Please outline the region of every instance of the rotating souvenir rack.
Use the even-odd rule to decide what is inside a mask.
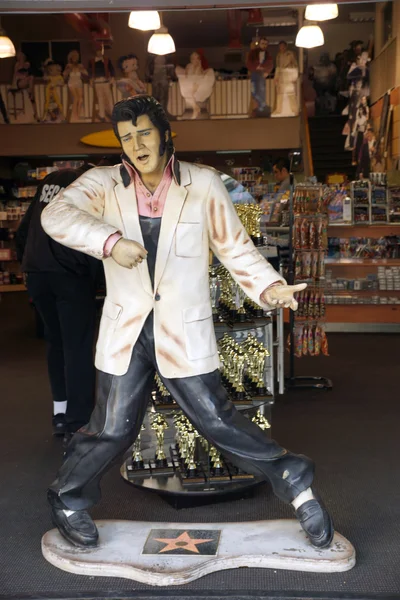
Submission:
[[[241,492],[262,482],[263,478],[246,472],[234,465],[203,437],[180,410],[150,412],[147,416],[141,432],[121,467],[121,474],[126,481],[134,485],[168,496],[204,497]],[[269,438],[270,421],[259,410],[254,408],[246,412],[246,416],[258,425]]]
[[[290,331],[288,339],[288,348],[290,355],[288,384],[290,388],[305,389],[309,388],[326,389],[332,389],[332,383],[328,378],[317,376],[295,376],[294,359],[307,355],[311,356],[328,355],[328,345],[325,328],[325,299],[324,295],[325,277],[325,258],[328,244],[327,233],[328,221],[327,206],[328,198],[324,199],[324,190],[322,185],[305,185],[299,184],[293,193],[293,185],[290,196],[290,256],[288,278],[288,284],[306,282],[309,286],[297,296],[299,307],[297,312],[290,311]]]

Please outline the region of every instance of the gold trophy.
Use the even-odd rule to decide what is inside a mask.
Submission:
[[[198,433],[194,430],[188,433],[188,442],[187,465],[187,473],[188,477],[195,477],[197,472],[197,466],[195,461],[196,443],[196,438],[198,437]]]
[[[217,306],[218,284],[218,275],[216,267],[211,266],[209,269],[209,275],[210,293],[212,309],[213,322],[219,322],[219,316]]]
[[[267,418],[263,416],[260,410],[258,410],[256,414],[252,419],[252,423],[253,422],[257,425],[263,430],[269,429],[272,427],[271,426]]]
[[[138,435],[133,445],[132,454],[132,466],[136,469],[143,469],[144,467],[144,462],[143,457],[141,451],[141,431],[145,430],[145,426],[143,425],[142,425]]]
[[[263,209],[257,205],[251,205],[252,215],[253,229],[251,237],[256,247],[259,247],[263,245],[263,237],[261,231],[261,217],[263,213]]]
[[[155,459],[157,467],[167,466],[167,458],[164,451],[164,443],[165,431],[169,428],[168,424],[166,420],[160,413],[156,413],[156,414],[152,421],[151,427],[155,432],[156,437],[157,441],[157,445]]]
[[[245,397],[245,388],[243,382],[246,356],[241,347],[239,346],[236,353],[233,358],[234,366],[234,378],[233,385],[235,392],[234,392],[236,400],[243,400]]]
[[[211,469],[214,476],[220,476],[222,475],[224,470],[223,468],[223,464],[221,460],[221,455],[219,451],[213,446],[210,446],[209,453],[209,455],[212,467]]]
[[[237,312],[237,320],[242,323],[247,321],[247,314],[244,305],[245,300],[246,296],[243,290],[238,285],[238,298],[239,306]]]
[[[166,405],[175,404],[175,402],[158,375],[158,373],[156,373],[155,378],[157,388],[156,393],[156,398],[160,405]]]

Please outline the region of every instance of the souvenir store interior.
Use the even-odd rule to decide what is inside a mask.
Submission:
[[[0,369],[1,395],[0,478],[2,482],[0,524],[0,599],[213,598],[389,600],[400,597],[399,553],[400,501],[397,362],[400,327],[400,1],[327,4],[221,1],[154,0],[151,9],[139,0],[70,0],[0,0]],[[144,94],[157,99],[169,121],[174,158],[165,171],[176,186],[176,165],[213,168],[223,192],[256,249],[289,285],[305,284],[295,295],[297,308],[260,306],[211,243],[208,265],[210,311],[199,318],[209,319],[215,333],[222,385],[233,407],[263,431],[266,438],[312,458],[316,464],[315,486],[332,516],[336,531],[353,545],[349,564],[323,572],[288,555],[284,564],[255,562],[216,567],[219,550],[213,551],[202,528],[211,523],[243,524],[294,518],[291,507],[281,503],[263,477],[240,467],[196,429],[159,373],[155,374],[142,428],[128,450],[117,458],[102,480],[102,500],[89,511],[97,523],[110,519],[159,523],[156,553],[146,540],[143,554],[157,554],[157,562],[178,554],[198,560],[200,539],[182,537],[170,550],[166,523],[180,524],[186,536],[189,523],[198,523],[207,563],[197,575],[157,580],[144,571],[135,576],[121,567],[84,570],[79,552],[57,562],[45,535],[53,527],[45,496],[79,427],[67,429],[68,399],[89,385],[92,405],[96,401],[94,355],[101,317],[118,328],[119,313],[112,314],[103,266],[114,260],[104,247],[104,262],[75,251],[71,260],[40,226],[40,212],[82,173],[126,172],[137,189],[147,184],[122,155],[120,136],[112,121],[114,104]],[[91,269],[97,263],[90,286],[92,297],[87,306],[82,283],[70,305],[71,289],[57,296],[37,286],[71,276],[70,268]],[[86,329],[71,351],[72,325],[81,322]],[[225,228],[222,208],[210,229]],[[198,256],[194,237],[188,256]],[[345,552],[337,540],[330,552]],[[195,316],[183,324],[188,332]]]

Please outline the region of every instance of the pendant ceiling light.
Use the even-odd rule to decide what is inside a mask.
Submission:
[[[161,27],[152,35],[149,41],[147,49],[149,53],[159,55],[164,55],[169,54],[175,52],[175,44],[173,39],[169,33],[167,27]]]
[[[160,14],[156,11],[132,11],[130,14],[128,25],[131,28],[142,30],[142,31],[157,30],[161,27]]]
[[[324,21],[333,19],[337,18],[338,14],[338,4],[328,3],[326,4],[315,4],[307,5],[305,13],[305,19],[309,21]]]
[[[15,47],[10,38],[6,35],[5,31],[1,27],[1,21],[0,24],[0,58],[4,58],[13,57],[16,55]]]
[[[324,43],[324,37],[323,33],[321,29],[318,25],[306,25],[301,28],[298,33],[296,39],[295,43],[297,47],[304,48],[312,48],[322,46]]]

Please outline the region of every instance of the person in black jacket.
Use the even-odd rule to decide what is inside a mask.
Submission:
[[[41,225],[41,213],[54,196],[78,178],[86,169],[79,170],[64,170],[50,173],[37,188],[36,194],[17,231],[16,240],[18,258],[22,263],[22,269],[26,276],[27,289],[30,297],[44,324],[44,332],[48,348],[47,356],[49,377],[53,400],[53,434],[63,436],[66,442],[76,430],[88,422],[94,406],[95,371],[93,357],[93,346],[96,316],[95,295],[99,261],[84,254],[65,247],[51,239],[44,231]]]

